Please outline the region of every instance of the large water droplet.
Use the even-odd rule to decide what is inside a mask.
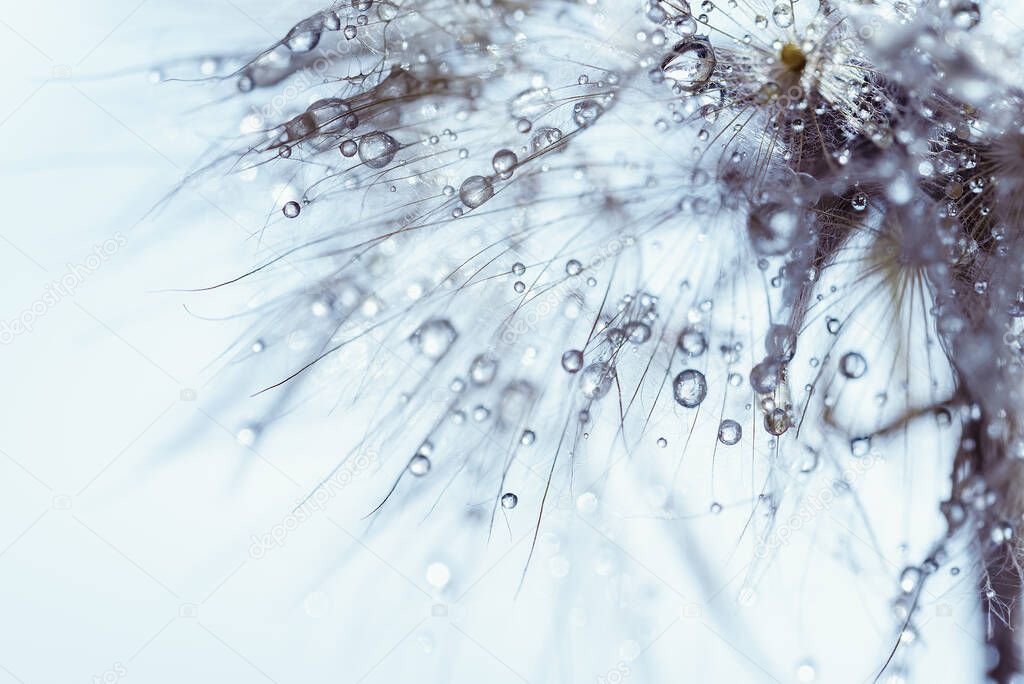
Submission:
[[[725,419],[721,421],[718,433],[718,438],[721,443],[727,445],[734,445],[739,442],[742,436],[742,428],[738,422],[732,419]]]
[[[430,359],[434,360],[439,359],[445,355],[457,336],[457,332],[447,319],[430,319],[422,324],[413,334],[410,339],[420,353]]]
[[[797,334],[795,330],[789,326],[780,324],[775,324],[771,326],[765,339],[765,346],[768,356],[783,362],[787,362],[791,360],[795,354],[797,339]]]
[[[615,374],[614,367],[604,362],[595,362],[586,367],[580,374],[580,387],[583,395],[589,399],[600,399],[610,391]]]
[[[678,87],[688,91],[695,91],[708,81],[716,65],[716,58],[710,43],[704,38],[694,38],[676,44],[672,52],[662,63],[661,68],[665,77],[675,82]]]
[[[705,377],[701,372],[694,369],[687,369],[678,374],[675,378],[673,384],[673,391],[676,402],[685,407],[692,408],[699,406],[707,396],[707,385]]]
[[[284,43],[287,48],[294,52],[299,53],[308,52],[314,49],[320,41],[321,33],[323,26],[323,15],[308,18],[292,28],[285,38]]]
[[[492,157],[492,166],[494,170],[501,178],[506,179],[511,177],[513,171],[518,162],[517,155],[512,151],[508,149],[501,149]]]
[[[380,131],[375,131],[362,136],[359,142],[358,151],[360,160],[368,167],[378,169],[387,166],[394,158],[399,148],[397,141],[387,133]]]
[[[856,352],[848,352],[841,358],[840,367],[842,374],[849,379],[856,379],[861,377],[867,372],[867,363],[863,356]]]
[[[478,207],[491,198],[494,193],[493,185],[490,179],[483,176],[476,175],[468,178],[463,182],[460,188],[459,193],[460,200],[468,207],[472,209]]]
[[[595,122],[603,113],[603,109],[600,104],[592,100],[585,100],[574,105],[573,121],[582,129],[589,126]]]
[[[705,335],[700,329],[693,327],[686,327],[679,335],[677,341],[678,348],[685,354],[690,357],[697,357],[704,353],[707,348],[707,343]]]
[[[773,9],[772,16],[773,20],[778,27],[783,28],[787,28],[793,24],[794,17],[792,8],[790,4],[790,0],[782,0],[777,3]]]
[[[583,355],[581,351],[577,350],[569,350],[564,352],[561,359],[561,364],[564,370],[570,373],[575,373],[582,369],[583,361]]]
[[[476,385],[483,386],[491,383],[496,375],[498,367],[498,360],[489,354],[481,354],[474,359],[471,365],[469,373],[471,381]]]
[[[778,387],[781,377],[781,364],[776,360],[769,358],[754,366],[750,374],[750,382],[753,389],[760,394],[767,394],[772,392]]]

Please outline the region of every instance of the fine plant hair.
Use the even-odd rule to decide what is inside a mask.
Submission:
[[[248,288],[260,294],[244,314],[249,328],[223,360],[259,416],[238,429],[241,441],[253,445],[313,395],[327,392],[357,437],[323,475],[323,484],[369,451],[383,480],[366,520],[385,526],[392,508],[470,510],[466,522],[484,544],[514,516],[529,526],[519,589],[530,582],[537,544],[561,495],[587,492],[618,513],[633,511],[638,489],[656,485],[665,495],[644,514],[666,521],[739,509],[742,523],[729,543],[750,557],[738,600],[750,600],[802,517],[834,505],[867,522],[860,486],[875,468],[928,464],[944,476],[928,507],[945,525],[911,540],[917,559],[892,575],[891,635],[873,670],[877,682],[912,672],[922,593],[953,575],[973,586],[985,617],[981,630],[995,655],[977,677],[1005,684],[1024,672],[1017,646],[1022,586],[1024,274],[1024,93],[978,51],[988,25],[1001,19],[973,0],[780,0],[576,2],[565,0],[351,0],[316,12],[249,57],[206,57],[201,73],[187,60],[160,67],[165,80],[202,80],[237,131],[218,140],[190,177],[226,176],[244,200],[266,212],[253,268],[192,289],[198,301],[214,290]]]

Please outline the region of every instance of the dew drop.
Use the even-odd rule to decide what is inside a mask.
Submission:
[[[755,391],[760,394],[767,394],[772,392],[778,387],[781,377],[781,365],[773,359],[766,359],[752,368],[750,375],[750,384]]]
[[[518,499],[517,495],[511,492],[507,492],[501,496],[501,504],[503,508],[508,509],[514,509],[518,503]]]
[[[692,92],[697,90],[708,81],[716,65],[716,58],[710,43],[704,38],[694,38],[676,44],[672,52],[662,63],[661,68],[665,77],[675,82],[676,86],[684,90]]]
[[[797,681],[803,684],[810,684],[816,680],[816,669],[813,663],[809,661],[804,661],[798,665],[796,673]]]
[[[494,193],[492,182],[487,178],[483,176],[475,175],[464,180],[459,189],[459,198],[466,206],[472,209],[478,207],[491,198]]]
[[[968,30],[976,26],[980,21],[981,17],[979,3],[975,0],[962,0],[954,5],[952,11],[953,22],[956,27],[963,30]]]
[[[692,358],[702,355],[707,348],[707,343],[705,335],[700,329],[693,327],[686,327],[679,335],[677,341],[677,346],[683,353]]]
[[[635,344],[642,344],[648,341],[651,336],[651,329],[647,324],[639,321],[634,321],[627,324],[624,331],[629,341]]]
[[[781,408],[774,408],[765,415],[764,420],[765,429],[771,434],[776,436],[780,436],[786,432],[791,426],[790,418],[787,412]]]
[[[518,157],[514,152],[508,149],[502,149],[495,153],[492,159],[492,166],[494,170],[501,178],[505,179],[510,178],[518,162]]]
[[[776,4],[772,12],[772,18],[775,24],[781,28],[787,28],[791,26],[794,20],[792,8],[788,0],[782,0]]]
[[[426,570],[426,578],[428,583],[436,589],[443,589],[450,582],[451,576],[451,572],[446,564],[438,562],[434,562],[429,565]]]
[[[599,399],[605,396],[610,390],[615,374],[614,368],[605,362],[596,362],[586,367],[580,374],[580,387],[584,396],[589,399]]]
[[[282,211],[285,217],[290,218],[295,218],[299,215],[301,210],[300,206],[297,202],[293,201],[289,201],[283,206]]]
[[[447,319],[430,319],[422,324],[409,339],[423,356],[433,360],[439,359],[445,355],[457,336],[457,332]]]
[[[787,362],[791,360],[795,354],[797,339],[797,334],[795,330],[787,325],[776,324],[771,326],[765,339],[765,345],[766,351],[769,356],[782,362]]]
[[[840,368],[842,373],[846,378],[853,379],[857,379],[863,376],[867,370],[867,363],[863,356],[856,352],[849,352],[844,354],[840,361]]]
[[[432,465],[430,459],[426,454],[418,453],[410,459],[408,466],[409,472],[415,476],[420,477],[425,476],[430,470]]]
[[[920,569],[914,566],[908,566],[901,573],[899,582],[900,588],[905,594],[909,594],[915,591],[919,584],[922,574]]]
[[[853,456],[862,457],[866,456],[870,450],[870,437],[860,437],[858,438],[851,439],[850,443],[851,453]]]
[[[574,105],[573,121],[581,128],[585,128],[593,124],[603,113],[603,109],[600,104],[592,100],[585,100]]]
[[[317,16],[306,20],[293,27],[286,37],[284,41],[285,46],[293,52],[300,53],[308,52],[314,49],[320,41],[323,20],[322,16]]]
[[[498,366],[498,360],[489,354],[481,354],[474,358],[469,371],[470,379],[474,385],[483,386],[490,384],[493,380],[497,372]]]
[[[358,152],[360,160],[368,167],[378,169],[385,167],[393,160],[399,148],[397,141],[387,133],[380,131],[376,131],[363,135],[358,144]]]
[[[718,438],[721,443],[729,446],[734,445],[739,442],[742,436],[742,429],[739,423],[732,419],[725,419],[721,421],[718,432]]]
[[[705,377],[702,373],[694,369],[687,369],[678,374],[675,378],[673,384],[673,391],[676,402],[687,408],[695,408],[703,402],[707,394],[707,385]]]
[[[561,364],[564,370],[570,373],[575,373],[581,370],[583,363],[583,355],[581,351],[577,350],[569,350],[564,352],[561,359]]]

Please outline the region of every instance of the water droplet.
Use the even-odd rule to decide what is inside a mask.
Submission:
[[[859,457],[863,457],[869,454],[870,448],[870,437],[860,437],[858,438],[851,439],[850,446],[852,455]]]
[[[603,108],[596,102],[592,100],[585,100],[574,105],[574,110],[573,119],[577,126],[584,128],[590,126],[600,117],[603,112]]]
[[[501,496],[501,504],[503,508],[508,509],[512,509],[516,507],[518,503],[518,499],[517,495],[511,492],[507,492]]]
[[[578,510],[585,513],[591,513],[597,510],[598,504],[597,496],[591,492],[586,492],[578,497],[576,504]]]
[[[581,351],[577,350],[569,350],[564,352],[561,359],[561,364],[564,370],[570,373],[576,373],[583,367],[583,355]]]
[[[582,264],[578,260],[572,259],[567,261],[565,270],[566,270],[567,275],[574,276],[579,275],[582,271]]]
[[[790,0],[782,0],[776,4],[772,12],[772,18],[775,24],[781,28],[787,28],[793,24],[793,12],[790,4]]]
[[[498,360],[492,356],[487,354],[481,354],[474,358],[471,364],[469,373],[471,381],[478,386],[484,386],[490,384],[493,380],[497,372],[498,366]]]
[[[437,589],[443,589],[450,582],[451,576],[451,572],[446,564],[438,562],[434,562],[429,565],[426,570],[426,580],[432,586]]]
[[[324,12],[322,17],[324,29],[328,31],[336,31],[340,29],[340,17],[336,12],[329,10]]]
[[[853,379],[857,379],[863,376],[867,370],[867,365],[866,361],[862,355],[856,352],[848,352],[840,359],[840,368],[842,373],[846,378]]]
[[[285,38],[284,42],[285,46],[293,52],[300,53],[308,52],[314,49],[320,41],[323,19],[321,15],[304,20],[291,29]]]
[[[557,144],[562,139],[563,135],[561,129],[550,127],[541,127],[532,135],[530,143],[531,151],[535,153],[544,150]]]
[[[781,408],[774,408],[765,415],[764,420],[765,429],[771,434],[776,436],[780,436],[786,432],[791,426],[790,418],[787,412]]]
[[[426,454],[418,453],[410,459],[408,466],[409,472],[415,476],[421,477],[429,473],[432,465],[430,459]]]
[[[650,327],[646,323],[634,321],[627,324],[624,331],[628,339],[635,344],[642,344],[650,339],[651,335]]]
[[[512,176],[513,171],[518,162],[518,157],[514,152],[508,149],[502,149],[495,153],[492,159],[492,166],[494,170],[502,179],[506,179]]]
[[[410,339],[421,354],[430,359],[435,360],[439,359],[445,355],[451,345],[457,337],[457,333],[451,323],[445,319],[430,319],[422,324],[413,334]]]
[[[460,200],[469,208],[477,208],[492,197],[494,193],[492,182],[486,177],[475,175],[465,179],[460,187],[459,194]]]
[[[387,133],[380,131],[374,131],[361,137],[358,146],[359,159],[368,167],[378,169],[385,167],[393,160],[399,148],[397,141]]]
[[[687,369],[678,374],[675,378],[673,384],[673,391],[676,402],[687,408],[693,408],[699,406],[707,396],[707,385],[705,377],[702,373],[694,369]]]
[[[718,438],[721,443],[729,446],[734,445],[739,442],[742,436],[742,429],[739,423],[732,419],[725,419],[721,421],[718,432]]]
[[[912,566],[908,566],[901,573],[899,582],[900,588],[904,593],[909,594],[915,591],[921,579],[922,572],[919,568]]]
[[[956,27],[963,30],[968,30],[974,27],[979,23],[981,18],[980,7],[976,0],[964,0],[955,4],[952,9],[953,22]]]
[[[354,157],[358,150],[358,145],[352,140],[344,140],[339,147],[341,154],[345,157]]]
[[[238,430],[236,434],[236,439],[239,444],[247,447],[251,446],[255,443],[260,431],[259,425],[249,425]]]
[[[816,677],[816,669],[813,663],[809,661],[805,661],[798,665],[796,673],[798,682],[802,684],[809,684],[815,681]]]
[[[704,353],[707,348],[707,343],[705,335],[700,329],[693,327],[686,327],[679,335],[677,341],[678,348],[685,354],[690,357],[697,357]]]
[[[750,375],[750,384],[755,391],[760,394],[767,394],[772,392],[778,387],[781,377],[782,368],[780,364],[773,359],[766,359],[752,368]]]
[[[692,92],[697,90],[708,81],[716,65],[716,57],[710,44],[705,38],[695,38],[677,43],[672,52],[662,63],[661,68],[665,77],[675,82],[676,87]]]
[[[795,330],[787,325],[776,324],[771,326],[765,339],[765,345],[766,351],[769,356],[782,362],[787,362],[791,360],[795,354],[797,339],[797,334]]]
[[[605,396],[611,388],[615,373],[614,367],[604,362],[596,362],[586,367],[580,374],[580,387],[583,395],[589,399],[599,399]]]
[[[289,201],[283,206],[282,211],[283,215],[288,218],[295,218],[299,215],[301,210],[300,206],[297,202],[293,201]]]

